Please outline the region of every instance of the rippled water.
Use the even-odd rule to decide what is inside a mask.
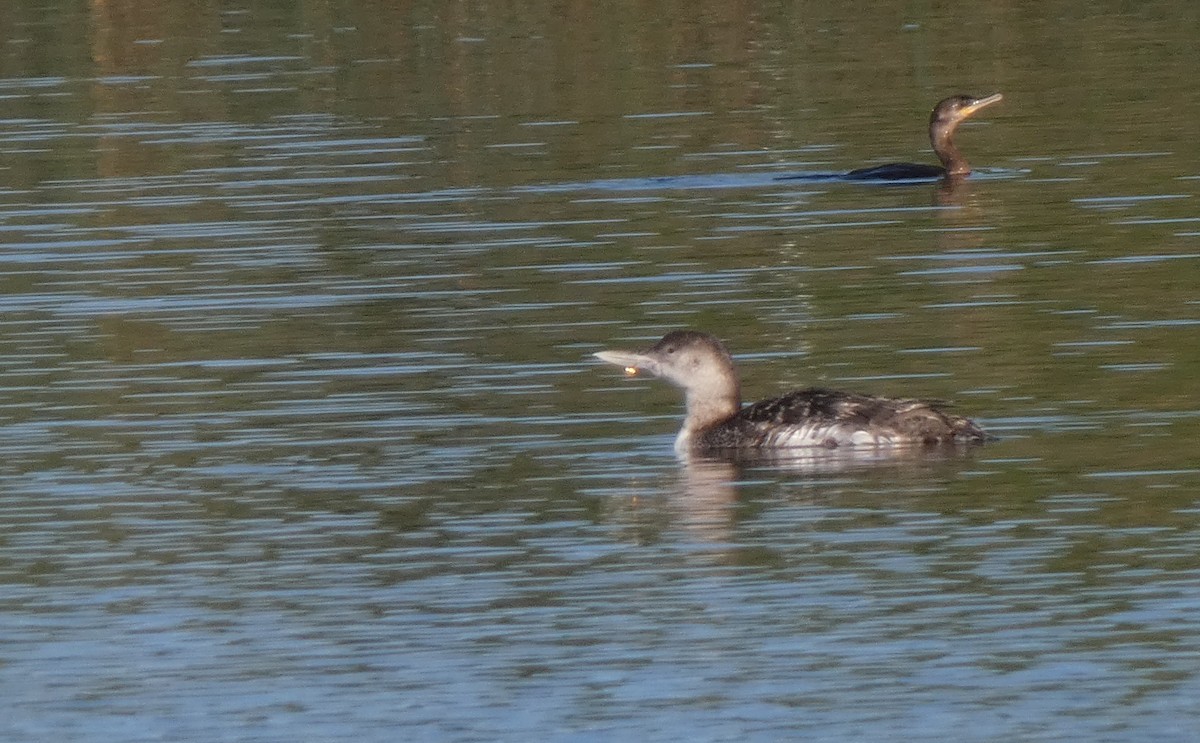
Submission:
[[[131,0],[123,3],[10,5],[0,11],[0,387],[0,737],[15,740],[726,740],[731,739],[1194,740],[1200,725],[1200,525],[1196,330],[1200,320],[1200,158],[1194,141],[1194,11],[1185,2],[1103,17],[1068,2],[1045,11],[1088,31],[1069,38],[1001,3],[917,16],[842,17],[826,8],[700,6],[601,19],[575,9],[475,10],[435,4],[366,10],[346,4],[204,7],[183,15]],[[863,461],[825,452],[743,462],[679,461],[671,447],[682,409],[677,391],[598,364],[591,352],[653,340],[674,326],[711,330],[731,345],[750,399],[813,383],[953,400],[999,438],[981,449]],[[877,186],[786,175],[835,173],[884,159],[928,159],[920,130],[933,100],[967,86],[1007,95],[959,137],[980,171],[962,187]],[[994,27],[965,62],[944,54],[945,28]],[[884,75],[859,49],[907,60]]]

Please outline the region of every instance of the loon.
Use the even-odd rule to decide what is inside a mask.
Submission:
[[[677,453],[712,450],[767,450],[806,447],[878,449],[982,442],[988,437],[974,421],[942,412],[943,403],[910,399],[894,399],[813,387],[742,407],[739,378],[732,358],[722,343],[710,334],[689,330],[670,331],[651,348],[640,351],[606,350],[593,354],[602,361],[623,367],[630,376],[642,370],[684,389],[686,396],[686,417],[674,444]]]
[[[965,177],[971,173],[970,165],[954,144],[954,135],[960,123],[981,109],[1002,100],[1002,94],[996,93],[985,97],[960,94],[943,99],[934,108],[930,116],[929,136],[932,147],[943,166],[911,163],[892,163],[852,170],[843,177],[850,180],[908,180],[938,178],[952,179]]]

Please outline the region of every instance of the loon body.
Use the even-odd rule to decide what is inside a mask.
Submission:
[[[686,417],[674,445],[678,452],[729,449],[783,449],[805,447],[843,447],[890,448],[984,441],[986,434],[971,420],[943,412],[939,403],[910,399],[892,399],[821,388],[809,388],[742,407],[738,376],[732,359],[722,343],[713,336],[696,331],[681,330],[670,332],[651,348],[637,352],[609,350],[594,355],[607,363],[625,367],[628,374],[644,371],[684,389],[686,396]]]
[[[956,95],[944,99],[937,104],[931,113],[929,127],[929,136],[932,147],[942,166],[911,163],[893,163],[853,170],[844,176],[851,180],[906,180],[966,177],[971,173],[970,165],[955,146],[954,135],[960,123],[981,109],[1002,100],[1002,95],[997,93],[986,97],[966,95]]]

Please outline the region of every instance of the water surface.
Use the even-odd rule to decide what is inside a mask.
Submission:
[[[654,740],[948,738],[959,740],[1193,740],[1200,721],[1200,529],[1196,329],[1200,319],[1200,153],[1195,144],[1196,15],[1191,5],[983,4],[861,13],[814,4],[496,9],[424,2],[388,8],[341,3],[202,4],[179,10],[131,0],[120,3],[10,3],[0,10],[0,515],[0,731],[13,740]],[[651,341],[675,326],[707,329],[729,342],[751,399],[810,384],[953,400],[999,438],[974,452],[865,461],[818,455],[742,463],[677,460],[671,445],[681,412],[678,391],[599,365],[592,351]],[[959,135],[979,174],[957,189],[778,178],[930,157],[922,131],[929,107],[946,93],[1006,94]]]

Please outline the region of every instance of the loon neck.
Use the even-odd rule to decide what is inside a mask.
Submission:
[[[740,393],[736,385],[732,389],[719,394],[702,394],[693,390],[688,390],[686,402],[686,416],[682,427],[676,439],[675,446],[678,451],[684,451],[692,447],[697,438],[710,429],[732,418],[741,408]]]

